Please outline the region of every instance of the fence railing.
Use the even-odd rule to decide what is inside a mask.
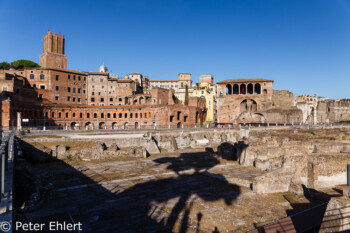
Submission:
[[[92,125],[86,126],[36,126],[22,127],[21,130],[17,130],[17,128],[11,128],[2,127],[2,130],[10,130],[19,131],[25,133],[33,130],[34,131],[56,130],[67,131],[71,130],[78,131],[85,131],[110,130],[114,131],[143,130],[163,130],[170,129],[174,130],[179,129],[190,129],[194,130],[205,129],[238,129],[242,128],[275,127],[281,127],[300,128],[300,127],[312,129],[322,128],[343,127],[350,127],[350,123],[344,122],[340,123],[326,123],[318,124],[296,123],[252,123],[230,124],[214,124],[192,125],[141,125],[105,126],[93,127]]]
[[[0,182],[1,196],[2,198],[5,194],[5,183],[8,178],[12,178],[12,174],[11,177],[6,177],[6,173],[9,169],[9,161],[13,161],[14,155],[14,132],[11,132],[11,133],[3,137],[2,140],[0,147]]]

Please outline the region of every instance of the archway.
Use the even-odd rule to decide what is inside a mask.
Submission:
[[[113,122],[112,125],[112,129],[114,130],[118,128],[117,126],[117,122]]]
[[[139,102],[139,104],[144,104],[144,98],[142,97],[140,97]]]
[[[255,93],[257,94],[261,94],[261,86],[258,82],[256,85],[255,83]]]
[[[88,130],[93,130],[93,126],[91,122],[86,122],[85,125],[85,129]]]
[[[123,126],[125,128],[123,129],[128,129],[128,122],[125,122]]]
[[[72,122],[71,125],[71,130],[75,130],[77,126],[77,123],[76,122]]]
[[[264,89],[263,92],[264,95],[268,94],[267,93],[267,89]]]
[[[233,87],[233,91],[232,89],[233,94],[239,94],[239,88],[238,84],[235,84]]]
[[[196,111],[195,121],[196,125],[198,121],[198,117],[199,113],[197,112]]]
[[[226,95],[231,94],[232,94],[232,86],[229,84],[227,84],[226,87]]]
[[[178,122],[177,124],[177,128],[181,128],[181,122]]]
[[[246,85],[245,84],[241,84],[240,89],[240,94],[246,94]]]
[[[100,122],[99,127],[99,129],[105,129],[106,125],[104,122]]]
[[[253,88],[254,90],[253,85],[253,83],[252,85],[251,83],[247,85],[247,93],[249,94],[253,94]]]
[[[139,124],[137,123],[139,122],[135,122],[135,129],[138,129]]]
[[[246,100],[248,99],[244,100],[240,103],[240,112],[256,112],[257,110],[257,105],[256,101],[252,100]]]

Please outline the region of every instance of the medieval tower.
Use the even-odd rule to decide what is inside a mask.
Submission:
[[[67,69],[67,57],[64,53],[64,49],[65,43],[64,35],[53,33],[51,33],[49,29],[44,37],[43,42],[43,52],[41,56],[40,54],[40,65],[41,67],[50,68],[60,68]]]

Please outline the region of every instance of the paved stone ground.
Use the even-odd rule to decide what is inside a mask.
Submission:
[[[259,195],[252,192],[249,187],[253,178],[263,174],[261,170],[239,166],[235,162],[223,160],[208,152],[190,149],[177,152],[152,156],[147,159],[141,159],[126,161],[84,162],[72,165],[61,162],[30,165],[32,170],[36,173],[49,175],[49,181],[53,183],[55,191],[49,201],[41,208],[29,213],[25,213],[26,219],[32,221],[55,220],[61,216],[70,216],[76,222],[81,222],[83,226],[83,232],[242,232],[273,221],[286,216],[286,211],[293,208],[283,194]]]

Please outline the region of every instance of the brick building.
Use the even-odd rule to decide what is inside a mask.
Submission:
[[[199,98],[191,98],[189,106],[184,106],[174,95],[174,91],[161,88],[154,88],[146,93],[142,92],[143,81],[147,80],[140,74],[132,73],[130,78],[119,79],[109,76],[108,69],[104,66],[101,72],[84,72],[66,69],[68,60],[64,54],[64,36],[48,31],[44,38],[43,53],[40,57],[40,68],[27,68],[20,70],[10,70],[0,71],[0,79],[1,127],[17,126],[17,114],[21,112],[22,118],[29,119],[28,126],[37,127],[44,126],[87,129],[107,128],[112,129],[129,127],[138,128],[160,126],[170,126],[175,127],[201,125],[205,117],[205,102]]]
[[[231,79],[218,82],[217,93],[217,102],[218,124],[225,124],[250,123],[296,123],[302,121],[302,111],[296,108],[293,94],[289,91],[277,90],[273,90],[273,80],[258,78],[256,79]]]

